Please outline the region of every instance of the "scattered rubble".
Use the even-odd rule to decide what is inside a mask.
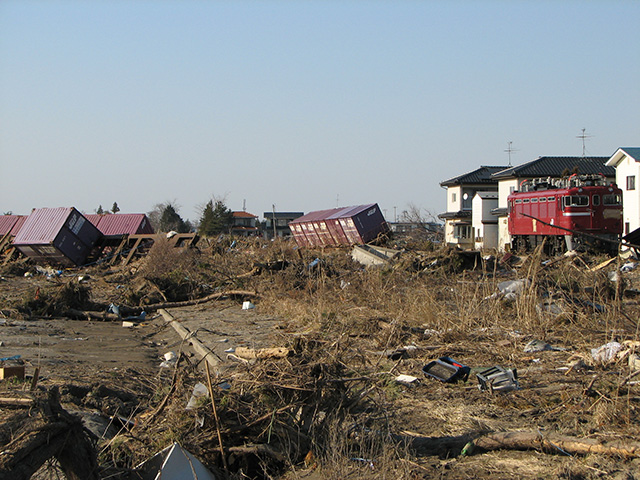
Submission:
[[[6,421],[0,429],[0,478],[26,478],[48,468],[58,469],[58,478],[124,478],[131,474],[169,477],[172,464],[184,479],[194,464],[207,470],[197,478],[293,478],[291,474],[335,478],[493,478],[509,463],[523,479],[564,476],[568,478],[634,477],[638,465],[640,345],[637,333],[640,304],[627,292],[640,288],[640,269],[582,254],[550,260],[536,253],[523,257],[471,254],[449,249],[422,251],[405,250],[382,268],[365,268],[346,250],[305,250],[277,240],[266,245],[252,239],[238,240],[232,249],[202,244],[197,248],[179,250],[157,241],[145,257],[134,257],[128,265],[100,265],[56,273],[33,263],[6,266],[0,302],[1,358],[0,411]],[[75,458],[60,454],[65,430],[81,453]],[[27,451],[48,437],[35,462],[27,461]],[[19,354],[23,373],[10,376],[10,358]]]

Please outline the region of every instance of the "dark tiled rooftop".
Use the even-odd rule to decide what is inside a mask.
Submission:
[[[539,158],[521,165],[508,168],[496,173],[491,176],[496,180],[512,177],[561,177],[567,170],[573,174],[576,166],[579,174],[603,174],[609,177],[615,177],[615,168],[610,166],[606,166],[605,162],[609,160],[609,157],[539,157]]]

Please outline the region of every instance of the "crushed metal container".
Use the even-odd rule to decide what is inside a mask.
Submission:
[[[503,367],[495,366],[486,369],[476,374],[479,383],[478,387],[481,391],[500,392],[506,392],[519,389],[519,386],[517,376],[517,371],[515,368],[506,370]]]
[[[65,266],[75,266],[83,264],[102,235],[99,230],[74,207],[62,207],[58,208],[44,208],[34,209],[26,219],[22,227],[18,232],[12,243],[22,254],[37,261],[59,264]]]

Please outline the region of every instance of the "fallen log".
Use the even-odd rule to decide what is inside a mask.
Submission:
[[[218,373],[220,361],[216,355],[196,338],[192,334],[189,330],[177,321],[170,313],[163,309],[160,309],[159,312],[163,317],[165,321],[173,327],[175,331],[179,334],[183,341],[189,342],[198,355],[206,361],[207,361],[210,366],[213,367],[215,372]]]
[[[34,404],[34,399],[30,398],[12,397],[0,397],[0,406],[15,406],[19,407],[30,406]]]
[[[215,293],[198,299],[178,302],[169,302],[153,304],[144,306],[144,311],[154,311],[169,308],[173,308],[196,305],[227,297],[246,297],[259,298],[262,296],[254,292],[239,290],[230,290],[228,291]]]
[[[241,358],[250,360],[257,359],[284,358],[288,356],[290,352],[289,348],[284,347],[264,348],[258,349],[254,349],[240,346],[235,348],[235,355]]]
[[[254,444],[250,445],[237,446],[228,448],[228,451],[237,455],[245,455],[250,454],[258,456],[268,456],[280,462],[284,462],[286,459],[283,454],[267,444]]]
[[[640,457],[640,443],[619,441],[604,443],[597,439],[573,437],[553,434],[543,435],[539,432],[529,431],[520,431],[516,432],[496,432],[479,437],[472,442],[475,448],[487,451],[500,449],[527,450],[533,449],[553,453],[561,453],[575,455],[599,454],[623,457]]]
[[[139,314],[141,311],[152,312],[162,309],[183,307],[196,305],[228,297],[259,298],[262,296],[258,293],[241,290],[229,290],[231,291],[219,292],[200,298],[191,300],[176,302],[167,302],[152,304],[134,308],[125,306],[120,307],[122,313],[130,312],[134,315]],[[74,309],[69,309],[65,312],[64,316],[71,318],[80,318],[92,320],[98,320],[119,321],[124,319],[122,317],[113,313],[92,311],[86,311]]]

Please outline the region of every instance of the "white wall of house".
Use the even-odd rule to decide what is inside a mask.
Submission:
[[[509,194],[518,189],[519,180],[514,178],[512,179],[506,179],[498,181],[498,208],[507,208],[507,198]]]
[[[462,186],[449,186],[447,189],[447,212],[456,212],[462,210]]]
[[[628,233],[627,228],[628,223],[628,231],[630,232],[640,227],[640,164],[631,157],[625,155],[616,166],[616,182],[623,192],[623,216],[624,234]],[[630,188],[633,182],[633,189]]]
[[[474,197],[472,203],[472,225],[475,237],[474,244],[476,249],[487,248],[497,248],[498,228],[495,216],[491,214],[491,210],[498,207],[498,197],[497,192],[479,192]]]
[[[508,216],[498,217],[498,231],[497,246],[498,250],[503,251],[507,250],[511,244],[511,237],[508,231]]]

